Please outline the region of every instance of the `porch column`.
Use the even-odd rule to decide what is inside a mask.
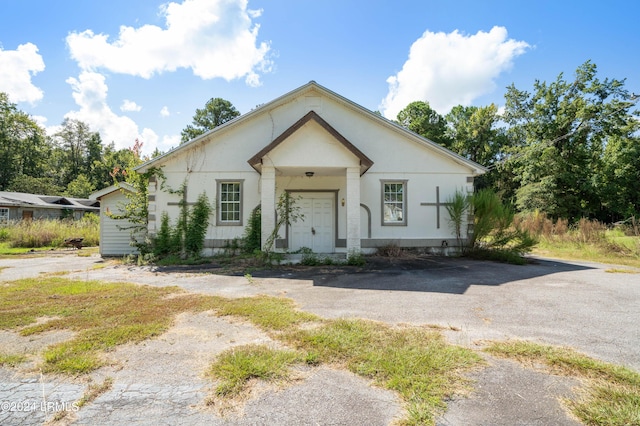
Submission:
[[[261,247],[263,251],[268,251],[273,250],[274,247],[266,247],[266,243],[275,228],[276,217],[275,188],[275,167],[263,165],[261,177]]]
[[[346,202],[347,224],[347,239],[346,244],[347,252],[347,256],[360,253],[361,249],[360,198],[360,167],[348,167],[346,171],[346,194],[347,198]]]

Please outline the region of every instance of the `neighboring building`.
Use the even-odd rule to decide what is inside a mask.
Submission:
[[[122,208],[128,201],[125,192],[134,192],[135,188],[125,183],[120,183],[118,187],[114,185],[91,194],[91,198],[100,202],[100,254],[103,256],[118,256],[138,253],[136,247],[131,244],[132,240],[130,227],[131,223],[126,220],[112,218],[111,214],[118,215],[123,213]]]
[[[99,201],[95,200],[58,196],[37,195],[33,194],[13,192],[0,192],[0,223],[16,220],[47,219],[59,219],[68,218],[79,219],[83,217],[85,213],[100,214],[100,206]]]
[[[179,214],[179,195],[169,192],[185,185],[187,204],[195,202],[199,194],[205,192],[215,207],[206,236],[205,245],[209,253],[226,245],[229,240],[242,237],[251,211],[259,204],[262,210],[262,246],[275,227],[277,199],[285,191],[295,196],[304,218],[289,228],[280,230],[276,249],[293,251],[306,247],[318,253],[373,251],[377,247],[393,244],[403,247],[437,248],[456,245],[456,239],[450,227],[445,202],[457,191],[472,192],[474,178],[486,171],[484,167],[466,159],[366,109],[312,81],[275,100],[218,127],[138,167],[139,173],[160,167],[165,183],[152,178],[149,185],[149,233],[157,233],[162,212],[166,211],[174,224]]]

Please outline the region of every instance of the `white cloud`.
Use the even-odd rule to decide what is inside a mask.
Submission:
[[[98,131],[104,144],[114,143],[117,149],[132,147],[137,139],[144,143],[143,152],[148,153],[153,151],[157,145],[158,137],[153,130],[145,128],[140,132],[137,124],[131,119],[125,116],[119,116],[112,111],[107,103],[107,96],[108,88],[105,82],[105,77],[101,74],[93,72],[83,71],[78,78],[70,78],[65,81],[72,86],[74,101],[81,108],[77,111],[72,111],[65,114],[65,118],[75,119],[85,122],[94,131]]]
[[[501,73],[510,69],[514,58],[524,53],[529,46],[526,42],[507,39],[507,30],[503,27],[495,26],[487,33],[480,30],[477,34],[468,36],[455,31],[451,33],[435,33],[427,31],[411,46],[408,58],[400,72],[388,78],[389,92],[380,107],[385,117],[395,119],[399,111],[406,107],[409,103],[420,100],[429,102],[430,106],[441,114],[447,114],[454,105],[470,105],[474,99],[495,89],[495,80]]]
[[[109,36],[104,34],[94,34],[90,29],[80,33],[75,32],[68,35],[67,42],[73,59],[85,70],[107,69],[113,72],[149,78],[155,74],[182,68],[190,68],[195,75],[207,80],[218,77],[228,80],[245,78],[248,85],[260,85],[257,72],[269,72],[271,64],[267,56],[270,48],[267,42],[257,43],[259,25],[251,23],[261,12],[247,9],[247,0],[186,0],[180,4],[172,2],[162,7],[161,12],[167,22],[164,28],[153,25],[144,25],[137,28],[121,26],[117,40],[109,42]]]
[[[174,148],[180,145],[181,141],[181,136],[179,135],[171,135],[169,136],[164,136],[161,141],[157,144],[158,149],[163,152],[166,152],[173,148]]]
[[[162,117],[166,117],[170,116],[170,112],[167,106],[163,106],[163,107],[160,112],[160,114]]]
[[[136,104],[136,102],[126,99],[125,99],[120,107],[120,110],[124,112],[138,112],[142,110],[142,107]]]
[[[31,43],[26,43],[18,46],[17,50],[3,50],[0,45],[0,91],[8,94],[12,102],[30,102],[32,105],[43,98],[43,91],[33,84],[31,80],[32,76],[45,69],[45,65],[42,57],[38,52],[37,46]]]

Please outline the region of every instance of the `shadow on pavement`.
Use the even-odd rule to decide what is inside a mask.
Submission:
[[[496,286],[506,283],[563,272],[593,269],[585,266],[571,264],[557,261],[537,260],[525,265],[513,265],[487,261],[479,261],[461,258],[432,258],[425,262],[421,268],[411,268],[403,267],[364,271],[358,274],[340,275],[321,275],[314,278],[314,285],[320,286],[358,289],[433,292],[455,294],[464,294],[471,285]]]
[[[457,294],[464,294],[471,285],[498,286],[505,283],[564,272],[587,270],[594,268],[552,260],[531,259],[527,265],[515,265],[462,258],[427,256],[419,256],[407,258],[374,257],[367,257],[367,264],[362,267],[339,265],[318,266],[284,265],[261,269],[237,270],[223,268],[213,264],[194,267],[167,267],[157,268],[158,272],[172,273],[170,272],[213,273],[223,275],[243,276],[248,271],[254,278],[271,278],[313,280],[313,286],[355,289],[430,292]]]

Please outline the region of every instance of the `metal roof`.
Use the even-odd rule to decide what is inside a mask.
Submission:
[[[55,209],[65,209],[90,211],[99,212],[99,201],[95,200],[61,196],[53,196],[14,192],[10,192],[0,191],[0,207],[23,207],[32,208]]]

